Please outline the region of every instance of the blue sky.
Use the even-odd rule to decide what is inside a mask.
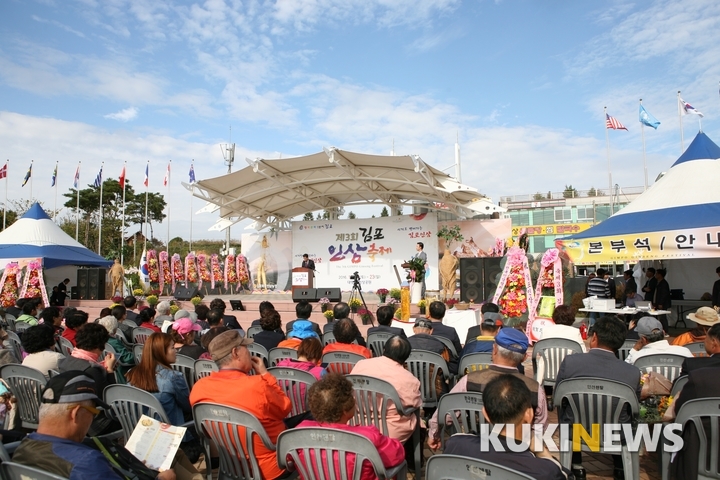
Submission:
[[[192,158],[198,180],[226,172],[218,144],[228,141],[230,124],[237,147],[235,169],[246,167],[245,158],[273,158],[314,153],[329,145],[352,151],[389,154],[394,140],[396,154],[417,154],[440,169],[452,165],[455,139],[459,135],[463,165],[463,181],[496,200],[503,196],[562,190],[567,183],[581,190],[608,186],[603,106],[630,129],[610,132],[613,181],[623,187],[643,185],[642,150],[637,110],[638,98],[662,124],[658,130],[645,129],[649,178],[668,169],[681,150],[676,92],[704,114],[703,130],[719,143],[720,3],[713,0],[620,2],[501,0],[296,0],[176,2],[157,0],[5,0],[0,3],[0,158],[10,158],[9,199],[29,198],[29,188],[19,188],[31,159],[35,159],[33,195],[53,209],[55,192],[48,188],[55,161],[60,163],[60,195],[70,187],[77,163],[82,160],[81,183],[90,184],[103,160],[106,175],[118,176],[124,161],[128,161],[128,177],[136,189],[143,181],[145,162],[151,161],[150,189],[167,194],[161,183],[167,161],[172,158],[171,235],[189,236],[188,194],[178,183],[186,180]],[[218,219],[213,213],[194,216],[194,238],[221,238],[223,234],[206,231]],[[698,129],[697,117],[684,117],[686,147]]]

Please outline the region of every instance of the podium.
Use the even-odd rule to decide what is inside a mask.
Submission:
[[[313,270],[306,268],[301,267],[297,267],[292,269],[292,285],[291,289],[294,296],[296,289],[306,289],[313,288],[314,284],[314,274]]]

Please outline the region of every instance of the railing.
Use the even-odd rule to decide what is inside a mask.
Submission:
[[[595,198],[600,197],[604,200],[608,197],[607,192],[607,188],[592,188],[588,190],[570,190],[558,192],[537,193],[531,194],[508,196],[500,197],[500,203],[530,202],[531,203],[553,202],[556,206],[560,204],[556,200],[563,200],[573,198]],[[644,186],[637,187],[627,187],[623,188],[617,187],[615,194],[620,198],[630,195],[638,195],[644,192]]]

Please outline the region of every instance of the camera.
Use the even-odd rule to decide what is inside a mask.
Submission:
[[[356,271],[350,276],[350,280],[359,281],[360,279],[359,273]]]

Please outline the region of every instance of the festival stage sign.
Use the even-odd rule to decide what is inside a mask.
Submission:
[[[512,237],[518,237],[524,229],[527,236],[552,235],[569,235],[578,233],[587,230],[594,225],[591,223],[571,223],[567,224],[534,225],[530,226],[518,226],[512,228]]]
[[[292,249],[292,234],[288,230],[278,232],[267,232],[243,234],[241,246],[242,254],[247,258],[253,290],[284,291],[291,289]]]
[[[358,271],[362,290],[373,291],[381,288],[399,287],[393,266],[397,266],[402,282],[407,275],[400,265],[415,255],[417,242],[424,242],[424,250],[427,255],[426,286],[427,290],[436,290],[440,282],[437,269],[438,255],[437,218],[435,214],[416,215],[330,221],[294,222],[292,230],[293,256],[292,266],[300,266],[303,254],[307,253],[316,265],[315,287],[339,287],[345,292],[353,287],[352,274]]]

